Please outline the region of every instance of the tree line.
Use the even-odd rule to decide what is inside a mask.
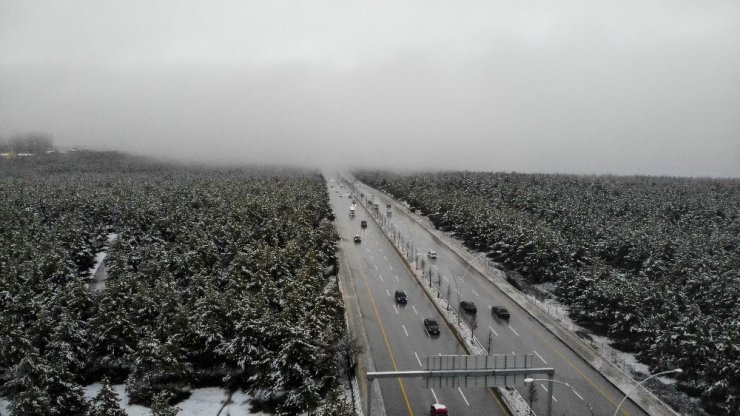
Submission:
[[[54,150],[52,137],[46,134],[38,133],[28,133],[26,134],[16,134],[5,140],[0,139],[0,153],[8,152],[23,153],[39,153]]]

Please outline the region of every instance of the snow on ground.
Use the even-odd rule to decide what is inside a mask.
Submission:
[[[228,390],[218,387],[194,388],[189,398],[175,405],[181,409],[177,416],[198,416],[203,415],[218,416],[266,416],[270,414],[261,412],[252,413],[250,403],[251,397],[240,390],[233,393],[230,402],[224,407],[224,402],[228,397]],[[126,393],[124,384],[116,384],[111,386],[119,398],[121,408],[130,416],[149,416],[151,413],[149,408],[140,405],[128,404],[128,397]],[[97,382],[83,387],[84,397],[89,400],[96,396],[101,388],[102,384]],[[0,415],[10,415],[10,403],[8,399],[0,396]]]
[[[126,393],[124,384],[110,385],[119,398],[121,408],[124,409],[129,416],[147,416],[151,413],[149,409],[140,405],[132,405],[128,404],[128,397]],[[90,385],[83,387],[84,395],[88,401],[97,395],[103,385],[97,382]]]
[[[553,317],[572,332],[585,333],[592,339],[583,341],[598,351],[600,355],[613,363],[634,378],[642,378],[652,375],[648,366],[638,361],[635,354],[621,351],[609,346],[613,341],[607,337],[598,335],[576,324],[568,315],[568,308],[553,299],[537,300],[534,296],[527,295],[530,300]],[[672,378],[659,376],[655,378],[665,385],[675,384],[677,380]]]
[[[181,409],[177,416],[188,416],[207,415],[216,416],[219,412],[228,396],[228,390],[218,387],[194,388],[189,398],[175,405]],[[268,414],[259,412],[255,413],[250,413],[250,396],[240,390],[233,393],[231,400],[220,412],[220,416],[247,416],[251,415],[266,416]],[[121,407],[130,416],[150,416],[150,409],[140,405],[128,405],[128,397],[126,393],[124,384],[111,385],[120,400]],[[94,383],[83,388],[85,397],[90,400],[98,393],[101,387],[101,383]],[[1,414],[8,414],[4,410]]]
[[[115,233],[109,233],[107,236],[107,243],[104,250],[96,254],[95,265],[89,270],[90,274],[93,278],[93,286],[95,290],[101,290],[105,288],[105,280],[107,277],[107,272],[104,264],[103,263],[107,255],[107,249],[119,235]]]

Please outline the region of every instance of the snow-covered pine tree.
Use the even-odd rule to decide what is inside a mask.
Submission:
[[[107,378],[103,378],[101,389],[95,397],[90,402],[86,416],[126,416],[126,412],[120,407],[120,400],[117,394],[111,387]]]
[[[166,391],[162,391],[153,397],[151,409],[152,409],[152,416],[176,416],[181,409],[178,407],[170,405],[169,402],[172,394]]]
[[[11,394],[11,413],[18,415],[48,415],[52,416],[83,415],[87,407],[82,388],[73,381],[73,376],[64,366],[48,362],[36,352],[28,353],[16,366],[11,369],[11,381],[7,383]]]
[[[155,393],[166,388],[179,388],[186,384],[191,370],[190,366],[187,362],[183,361],[178,348],[168,341],[161,342],[149,333],[138,343],[134,358],[134,368],[126,380],[126,387],[132,402],[150,403]]]

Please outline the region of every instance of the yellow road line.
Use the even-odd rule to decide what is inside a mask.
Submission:
[[[493,396],[496,402],[504,414],[511,414],[501,401],[499,397],[492,388],[487,388],[489,394]],[[407,268],[413,274],[413,270],[411,270],[411,266],[406,262],[402,254],[398,251],[396,251],[395,251],[401,259],[404,264]],[[456,336],[455,339],[459,345],[463,347],[463,349],[468,350],[464,343],[461,342],[458,336]],[[456,334],[455,330],[451,327],[449,322],[444,318],[444,322],[453,334]],[[398,248],[394,243],[389,241],[394,247],[397,250]],[[416,282],[416,277],[412,279]],[[423,291],[427,294],[429,292]],[[434,303],[433,299],[431,303]]]
[[[387,351],[389,353],[394,371],[399,371],[395,361],[388,338],[381,320],[379,314],[374,298],[372,294],[364,268],[356,252],[354,252],[355,256],[360,267],[360,271],[362,276],[375,313],[376,318],[380,326],[381,332],[383,336]],[[411,416],[415,416],[412,408],[402,380],[401,378],[397,378],[400,388],[403,397],[409,414]],[[349,270],[349,265],[345,257],[345,261]],[[367,400],[370,400],[369,396]]]

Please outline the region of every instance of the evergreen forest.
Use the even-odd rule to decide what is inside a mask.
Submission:
[[[313,171],[261,167],[220,169],[169,164],[113,152],[78,151],[0,161],[0,390],[10,400],[12,415],[121,414],[108,383],[125,383],[130,401],[152,407],[156,414],[175,414],[171,405],[186,397],[190,389],[203,385],[241,389],[268,398],[277,414],[348,414],[340,382],[345,360],[340,350],[346,337],[342,300],[337,286],[335,249],[337,236],[323,176]],[[108,276],[103,289],[96,289],[91,283],[96,254],[105,251]],[[102,380],[105,386],[93,401],[83,399],[83,385]]]

